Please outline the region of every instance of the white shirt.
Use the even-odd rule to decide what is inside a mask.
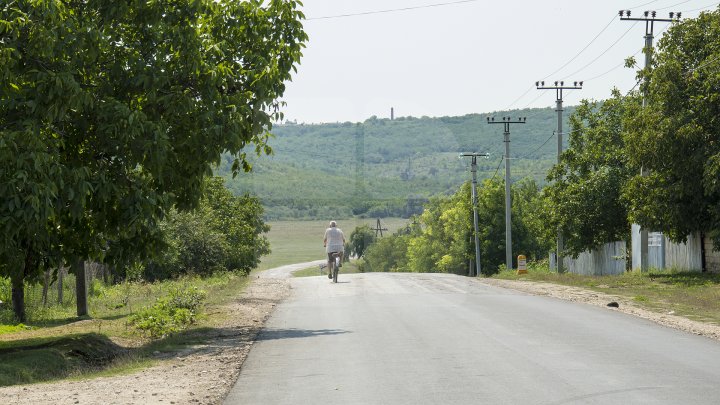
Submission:
[[[324,240],[326,241],[326,251],[327,253],[344,251],[344,234],[339,228],[335,227],[326,228]]]

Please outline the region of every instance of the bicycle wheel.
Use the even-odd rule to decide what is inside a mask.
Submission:
[[[339,270],[338,264],[338,260],[337,257],[333,264],[333,282],[336,283],[337,283],[337,279]]]

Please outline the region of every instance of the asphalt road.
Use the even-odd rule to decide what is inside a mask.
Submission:
[[[484,285],[466,277],[438,274],[371,274],[341,275],[339,284],[332,284],[326,277],[292,278],[292,296],[277,308],[244,364],[238,381],[226,399],[225,404],[643,404],[720,404],[720,342],[670,329],[613,310],[525,294]]]

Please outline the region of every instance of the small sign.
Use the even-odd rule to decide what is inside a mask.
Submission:
[[[649,233],[648,234],[648,246],[657,247],[663,246],[662,245],[663,234],[660,232],[651,232]]]
[[[518,265],[517,274],[527,274],[527,270],[526,257],[523,255],[519,255],[517,259],[518,261]]]

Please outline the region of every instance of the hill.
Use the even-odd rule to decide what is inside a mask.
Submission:
[[[254,171],[232,179],[229,170],[232,159],[227,156],[216,172],[225,178],[227,186],[236,193],[250,193],[259,196],[265,206],[268,219],[348,217],[352,215],[363,215],[369,217],[407,216],[420,212],[422,202],[433,195],[454,192],[461,183],[470,180],[469,160],[457,157],[462,152],[490,153],[489,159],[478,159],[478,181],[495,176],[504,177],[503,156],[504,152],[503,125],[487,125],[486,117],[527,117],[527,124],[511,126],[511,172],[513,181],[529,176],[542,184],[548,169],[556,162],[557,144],[554,134],[557,117],[553,108],[494,112],[490,114],[474,114],[456,117],[422,118],[402,117],[391,120],[372,117],[362,123],[288,124],[274,126],[270,143],[275,155],[251,158]],[[565,112],[566,119],[575,109],[569,106]]]

